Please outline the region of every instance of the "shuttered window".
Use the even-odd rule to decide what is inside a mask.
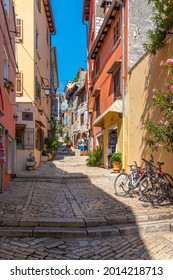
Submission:
[[[20,72],[16,74],[16,94],[19,95],[23,95],[23,74],[24,73]]]
[[[18,39],[21,43],[23,40],[23,20],[20,18],[16,18],[16,25],[17,35],[16,33],[17,41]]]

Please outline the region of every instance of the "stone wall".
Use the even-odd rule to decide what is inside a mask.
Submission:
[[[152,6],[148,4],[148,0],[129,0],[129,68],[130,68],[141,58],[144,53],[143,44],[146,40],[147,36],[146,31],[152,27],[151,15],[152,13]]]

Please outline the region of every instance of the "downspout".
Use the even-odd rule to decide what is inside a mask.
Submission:
[[[87,72],[87,98],[88,96],[87,105],[88,110],[89,108],[89,88],[90,84],[89,75],[89,62],[88,58],[89,50],[89,46],[88,31],[88,21],[87,23],[83,21],[83,23],[86,27],[86,40],[87,48],[86,52],[87,62],[87,70],[86,68]],[[91,127],[91,121],[89,113],[88,112],[87,120],[90,124],[90,129]]]
[[[122,156],[122,168],[124,171],[125,167],[125,136],[126,138],[125,132],[126,134],[125,127],[125,106],[124,102],[125,96],[125,31],[124,33],[125,25],[125,6],[123,2],[119,0],[116,1],[121,5],[122,9],[122,121],[123,139]]]

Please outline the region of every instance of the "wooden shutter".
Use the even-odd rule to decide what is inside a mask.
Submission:
[[[23,74],[24,73],[20,72],[16,74],[16,94],[21,95],[23,95]]]
[[[21,42],[23,41],[23,20],[20,18],[16,18],[16,24],[17,36],[16,34],[17,39]]]

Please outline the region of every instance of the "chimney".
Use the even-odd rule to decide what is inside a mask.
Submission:
[[[112,0],[102,0],[101,7],[103,8],[104,16],[105,17],[109,9],[112,2]]]

